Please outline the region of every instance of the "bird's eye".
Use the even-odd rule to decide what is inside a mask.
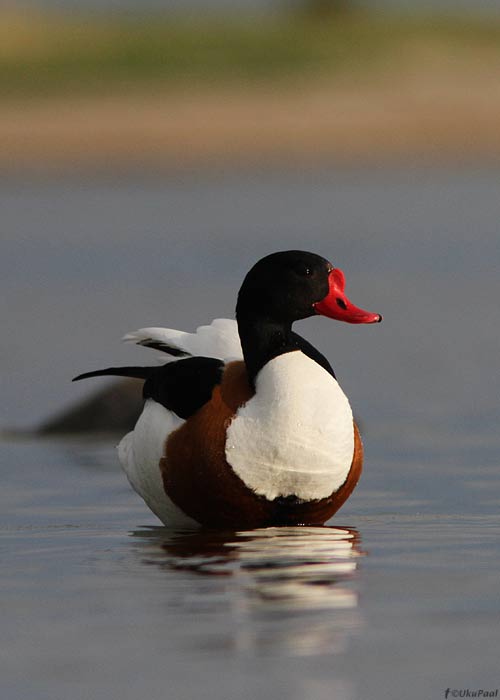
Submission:
[[[305,266],[301,266],[296,268],[296,273],[301,276],[305,277],[309,277],[313,275],[313,270],[309,267]]]

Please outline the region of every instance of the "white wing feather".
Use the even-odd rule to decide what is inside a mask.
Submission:
[[[146,345],[150,342],[161,343],[179,350],[193,356],[200,356],[216,358],[224,361],[239,360],[243,357],[236,321],[228,319],[216,319],[209,325],[200,326],[194,333],[190,333],[168,328],[143,328],[125,335],[123,339],[126,342],[132,342],[138,344]]]

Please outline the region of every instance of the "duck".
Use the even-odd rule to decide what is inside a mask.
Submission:
[[[312,344],[292,330],[294,322],[318,315],[353,324],[378,324],[383,316],[356,307],[345,294],[345,274],[322,256],[307,251],[291,250],[272,253],[256,262],[245,277],[237,297],[235,320],[219,318],[191,333],[167,328],[143,328],[126,335],[123,340],[161,352],[165,362],[155,366],[110,367],[78,375],[73,381],[102,376],[122,376],[143,379],[144,408],[135,426],[118,444],[118,458],[133,488],[165,526],[178,529],[207,528],[233,529],[305,525],[318,526],[329,520],[350,496],[362,473],[363,445],[350,403],[340,386],[330,363]]]

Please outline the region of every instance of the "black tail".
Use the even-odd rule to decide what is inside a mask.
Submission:
[[[167,344],[161,341],[157,341],[150,339],[145,339],[137,342],[137,346],[138,345],[160,351],[175,357],[190,357],[191,354],[181,349]]]
[[[155,367],[110,367],[110,368],[98,370],[81,374],[72,379],[72,381],[77,381],[83,379],[100,376],[107,376],[109,375],[114,376],[131,377],[146,380],[159,368]]]

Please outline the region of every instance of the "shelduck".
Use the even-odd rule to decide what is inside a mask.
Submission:
[[[104,375],[128,376],[143,379],[144,409],[134,429],[123,438],[118,447],[119,459],[133,487],[166,526],[182,528],[190,527],[242,528],[287,525],[323,525],[343,504],[356,486],[362,469],[363,447],[348,401],[327,358],[291,329],[294,322],[318,314],[349,323],[378,323],[383,316],[355,307],[345,295],[344,273],[318,254],[300,251],[288,251],[271,254],[258,261],[246,275],[238,295],[235,320],[218,319],[192,333],[162,328],[144,328],[125,336],[124,340],[166,353],[168,361],[160,367],[113,367],[79,375],[75,380]]]

